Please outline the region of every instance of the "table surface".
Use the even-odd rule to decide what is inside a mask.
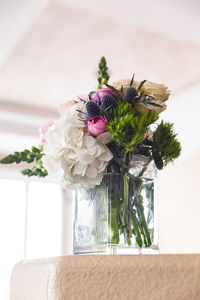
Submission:
[[[183,255],[90,255],[57,257],[25,261],[20,262],[13,268],[11,283],[11,300],[88,300],[112,300],[130,300],[134,299],[139,300],[160,300],[164,299],[169,300],[200,300],[200,254],[188,255]]]

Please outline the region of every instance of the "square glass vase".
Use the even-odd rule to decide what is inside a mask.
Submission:
[[[102,183],[94,188],[90,189],[82,188],[76,190],[75,195],[74,220],[73,245],[73,254],[155,254],[159,253],[158,242],[157,201],[156,200],[156,169],[153,163],[148,161],[145,157],[134,157],[134,160],[130,162],[128,171],[121,173],[105,173]]]

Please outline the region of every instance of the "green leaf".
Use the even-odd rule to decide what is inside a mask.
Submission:
[[[132,85],[134,81],[135,74],[134,72],[130,82],[129,86],[133,86]]]
[[[34,146],[33,145],[31,149],[32,151],[32,152],[36,153],[40,153],[41,152],[39,148],[37,148]]]
[[[106,83],[105,85],[109,88],[114,92],[115,92],[115,93],[120,95],[119,91],[112,86]]]
[[[143,80],[140,84],[138,88],[137,87],[137,92],[140,91],[140,90],[146,81],[147,80]]]
[[[123,86],[121,86],[121,94],[122,98],[124,93],[123,92]]]
[[[138,103],[140,99],[144,96],[144,92],[143,90],[137,100],[137,104]]]
[[[151,101],[149,101],[148,104],[152,104],[150,105],[157,107],[161,107],[163,106],[159,104]]]

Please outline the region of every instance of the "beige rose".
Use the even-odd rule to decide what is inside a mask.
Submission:
[[[135,108],[138,113],[142,113],[149,110],[153,111],[158,114],[165,110],[167,106],[164,102],[169,98],[170,93],[168,89],[164,84],[160,84],[149,81],[146,81],[140,90],[139,94],[144,91],[144,95],[152,96],[151,103],[148,103],[148,101],[142,102],[141,98],[140,102],[135,105]],[[122,87],[123,85],[124,91],[130,86],[130,80],[128,79],[123,79],[113,83],[112,86],[119,91],[121,90],[121,85]],[[141,82],[134,81],[132,86],[136,88],[136,90],[139,86]]]
[[[159,106],[154,106],[153,104],[145,103],[136,103],[135,105],[135,109],[140,115],[140,113],[144,113],[146,111],[153,111],[157,114],[161,113],[163,111],[167,108],[167,105],[164,103],[158,100],[154,101],[151,101],[158,105],[161,105]]]
[[[143,91],[145,95],[150,95],[156,98],[160,101],[162,102],[168,100],[170,93],[170,92],[167,87],[163,84],[161,84],[149,81],[146,81],[140,91],[141,92]],[[111,85],[119,91],[121,90],[121,86],[123,86],[125,91],[129,86],[130,82],[130,79],[123,79],[115,82]],[[140,85],[141,81],[137,82],[138,81],[134,81],[132,86],[136,88]]]

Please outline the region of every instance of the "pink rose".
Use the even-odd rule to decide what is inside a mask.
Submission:
[[[51,120],[49,121],[41,126],[40,126],[39,130],[40,134],[40,138],[42,143],[46,142],[46,141],[43,137],[43,136],[47,131],[49,127],[51,127],[54,122]]]
[[[102,99],[105,94],[108,94],[114,97],[115,97],[115,95],[113,91],[109,88],[102,88],[104,89],[99,89],[97,92],[93,93],[92,97],[91,95],[92,100],[97,101],[97,94],[99,95],[100,103]]]
[[[77,103],[73,100],[70,100],[65,103],[59,105],[58,111],[60,115],[67,110],[72,106],[76,104]]]
[[[91,134],[93,136],[97,136],[104,132],[106,127],[107,121],[108,120],[104,117],[97,117],[92,119],[91,119],[87,121],[87,126],[89,134]]]
[[[87,95],[83,94],[76,96],[74,100],[68,100],[67,102],[60,104],[59,108],[58,109],[60,115],[66,111],[71,107],[76,104],[80,101],[82,101],[87,102],[89,99]]]

